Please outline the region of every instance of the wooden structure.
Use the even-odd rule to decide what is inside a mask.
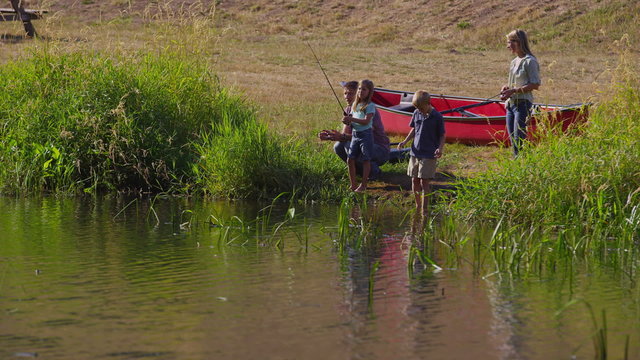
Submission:
[[[27,36],[32,37],[36,35],[35,28],[31,22],[31,20],[40,19],[48,11],[27,9],[23,8],[22,0],[10,0],[12,8],[0,8],[0,21],[22,21],[26,32]]]

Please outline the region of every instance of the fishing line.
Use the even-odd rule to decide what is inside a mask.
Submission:
[[[332,91],[334,96],[338,103],[340,108],[340,110],[345,116],[347,115],[342,104],[339,99],[328,77],[319,60],[310,44],[306,42],[312,53],[324,76]]]

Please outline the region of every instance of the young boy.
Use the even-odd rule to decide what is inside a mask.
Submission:
[[[410,140],[414,139],[411,148],[411,156],[408,168],[408,174],[412,179],[412,188],[414,193],[417,211],[425,215],[428,213],[430,182],[435,176],[435,172],[437,161],[442,155],[445,139],[445,131],[443,118],[441,114],[430,105],[430,96],[426,91],[420,90],[415,93],[413,99],[412,103],[416,108],[413,114],[410,125],[412,129],[405,139],[398,144],[398,149],[403,148]]]

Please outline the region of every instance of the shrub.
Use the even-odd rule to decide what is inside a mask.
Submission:
[[[221,89],[214,77],[200,65],[169,56],[143,56],[139,58],[112,58],[97,53],[88,55],[79,53],[56,55],[41,53],[30,59],[9,64],[0,69],[0,90],[7,101],[0,104],[0,160],[6,165],[0,175],[0,183],[4,192],[82,189],[86,191],[104,190],[168,191],[190,177],[191,164],[197,157],[193,150],[193,142],[198,140],[210,122],[215,122],[225,115],[220,110],[225,103],[237,104],[240,100],[229,95]]]
[[[0,186],[2,193],[131,191],[142,192],[188,192],[202,191],[219,196],[238,197],[275,196],[282,192],[291,192],[309,198],[335,198],[342,190],[334,184],[347,175],[342,163],[327,151],[318,152],[313,145],[297,139],[285,139],[269,133],[268,129],[258,121],[253,107],[239,96],[229,93],[206,68],[204,59],[196,56],[187,58],[171,54],[124,57],[93,53],[54,54],[43,52],[25,60],[8,64],[0,68],[0,92],[6,100],[0,104]]]

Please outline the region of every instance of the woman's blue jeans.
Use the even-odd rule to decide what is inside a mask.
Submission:
[[[526,133],[527,120],[531,113],[532,103],[527,100],[521,100],[513,101],[512,99],[506,109],[506,124],[514,155],[517,157],[522,145],[523,140],[526,139],[527,131]]]

